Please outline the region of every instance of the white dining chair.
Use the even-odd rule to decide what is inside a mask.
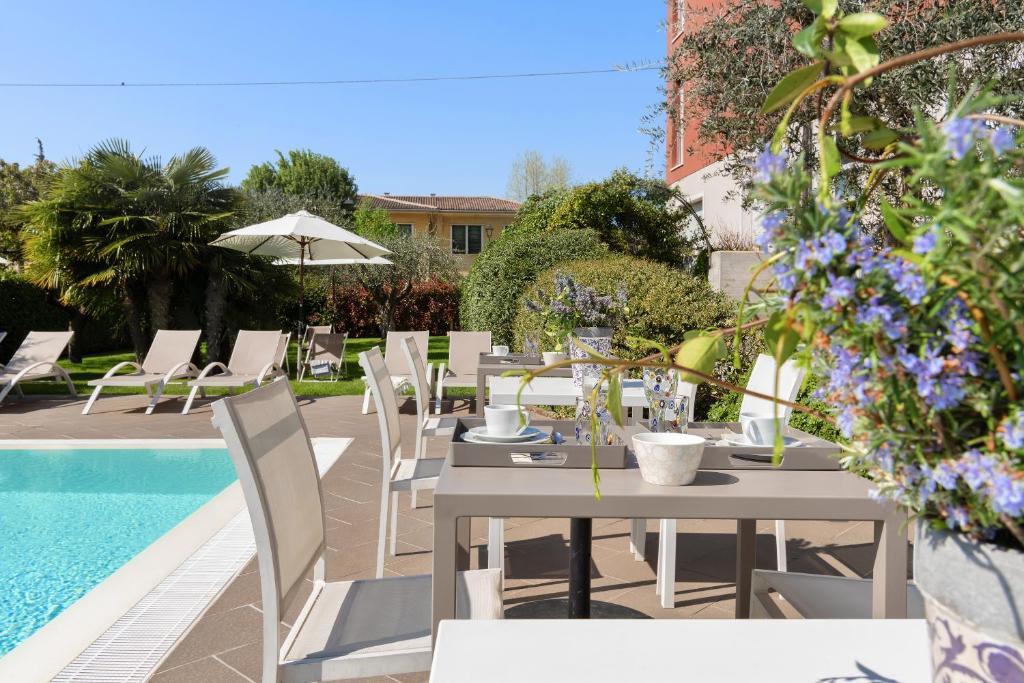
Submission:
[[[429,671],[431,661],[431,576],[425,575],[381,579],[329,582],[325,581],[326,525],[322,486],[309,434],[288,382],[272,382],[244,395],[226,398],[213,403],[213,424],[221,431],[237,472],[255,534],[262,601],[262,683],[306,683]],[[457,616],[464,618],[502,618],[501,576],[498,570],[478,570],[458,573]],[[306,591],[308,575],[312,575],[311,592],[287,631],[280,627],[285,615]]]
[[[755,362],[746,386],[749,390],[771,396],[775,395],[784,400],[794,401],[799,393],[806,371],[791,360],[784,363],[779,374],[779,380],[776,395],[775,373],[775,359],[770,355],[760,354]],[[676,541],[678,529],[677,519],[661,519],[659,526],[659,547],[656,571],[656,592],[664,608],[674,607],[676,563]],[[740,407],[740,413],[772,414],[775,404],[770,400],[744,395]],[[643,560],[646,531],[646,520],[634,520],[631,532],[631,547],[637,560]],[[784,520],[776,520],[775,527],[777,569],[783,573],[787,570]],[[787,425],[791,410],[779,404],[778,415],[783,425]]]
[[[387,333],[385,343],[384,362],[388,369],[389,379],[396,392],[406,389],[412,382],[411,371],[408,367],[400,346],[400,340],[410,336],[414,338],[422,358],[428,357],[429,345],[429,331],[392,331]],[[364,415],[369,413],[370,405],[371,390],[369,386],[365,388],[361,411]]]

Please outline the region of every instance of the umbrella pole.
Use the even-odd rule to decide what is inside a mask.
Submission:
[[[297,351],[297,359],[296,366],[297,378],[301,367],[301,360],[303,340],[304,302],[304,254],[305,250],[304,246],[300,244],[299,282],[300,286],[300,312],[298,324]]]

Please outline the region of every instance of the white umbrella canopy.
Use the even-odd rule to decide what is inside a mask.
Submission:
[[[303,262],[330,259],[369,259],[391,253],[386,248],[303,210],[280,218],[244,227],[224,233],[210,243],[250,254],[297,260],[300,266]]]
[[[316,259],[318,260],[305,260],[305,266],[322,266],[345,265],[394,265],[391,261],[381,256],[376,256],[368,259],[364,258]],[[291,258],[281,258],[274,261],[274,265],[299,265],[299,259]]]

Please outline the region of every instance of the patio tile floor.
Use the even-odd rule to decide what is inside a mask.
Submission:
[[[654,618],[732,618],[734,601],[735,523],[718,520],[681,521],[679,527],[675,609],[661,609],[654,592],[657,539],[653,519],[648,525],[645,562],[635,561],[628,549],[629,522],[622,520],[595,520],[593,586],[595,600],[613,603]],[[359,414],[361,396],[301,398],[300,403],[312,436],[352,436],[356,441],[324,479],[328,520],[327,579],[371,578],[375,561],[380,474],[377,417]],[[182,398],[164,399],[152,416],[144,415],[145,401],[143,396],[102,396],[89,416],[79,415],[84,399],[14,399],[0,409],[0,438],[202,438],[219,436],[210,423],[209,402],[201,401],[189,416],[180,415]],[[241,683],[259,680],[260,599],[256,563],[251,561],[165,659],[151,679],[153,683],[201,682]],[[538,599],[565,598],[568,560],[568,524],[567,520],[507,519],[505,605],[511,610]],[[790,570],[868,576],[872,557],[872,528],[864,523],[791,522],[787,524]],[[386,561],[387,576],[431,572],[432,520],[430,492],[419,494],[419,508],[411,508],[408,495],[400,497],[399,555]],[[773,523],[758,523],[757,566],[774,568]],[[486,565],[486,520],[474,520],[472,534],[474,541],[473,566]],[[402,408],[404,439],[412,444],[415,406],[407,402]],[[425,681],[425,674],[371,679],[383,681]],[[428,455],[435,457],[445,454],[442,442],[431,441]],[[285,618],[294,618],[298,604]]]

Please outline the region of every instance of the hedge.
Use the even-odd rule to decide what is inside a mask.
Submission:
[[[58,304],[51,294],[14,272],[0,269],[0,329],[7,333],[0,345],[0,362],[7,362],[30,330],[55,331],[68,329],[74,312]],[[74,341],[80,353],[107,351],[118,348],[125,343],[124,336],[120,332],[121,327],[114,321],[85,318]]]
[[[394,329],[415,330],[429,330],[431,335],[443,335],[458,328],[459,291],[455,284],[432,280],[414,283],[410,294],[400,302],[395,312]],[[321,313],[314,312],[310,317],[311,324],[333,324],[337,330],[348,332],[351,337],[378,337],[380,333],[379,308],[364,288],[353,286],[340,286],[335,289],[333,298],[329,293]]]
[[[468,330],[490,330],[495,344],[511,344],[513,339],[513,325],[521,305],[520,300],[522,294],[543,270],[559,264],[604,256],[608,251],[594,230],[562,230],[542,233],[531,231],[513,231],[490,243],[476,259],[467,277],[463,280],[461,290],[460,316],[462,327]]]

